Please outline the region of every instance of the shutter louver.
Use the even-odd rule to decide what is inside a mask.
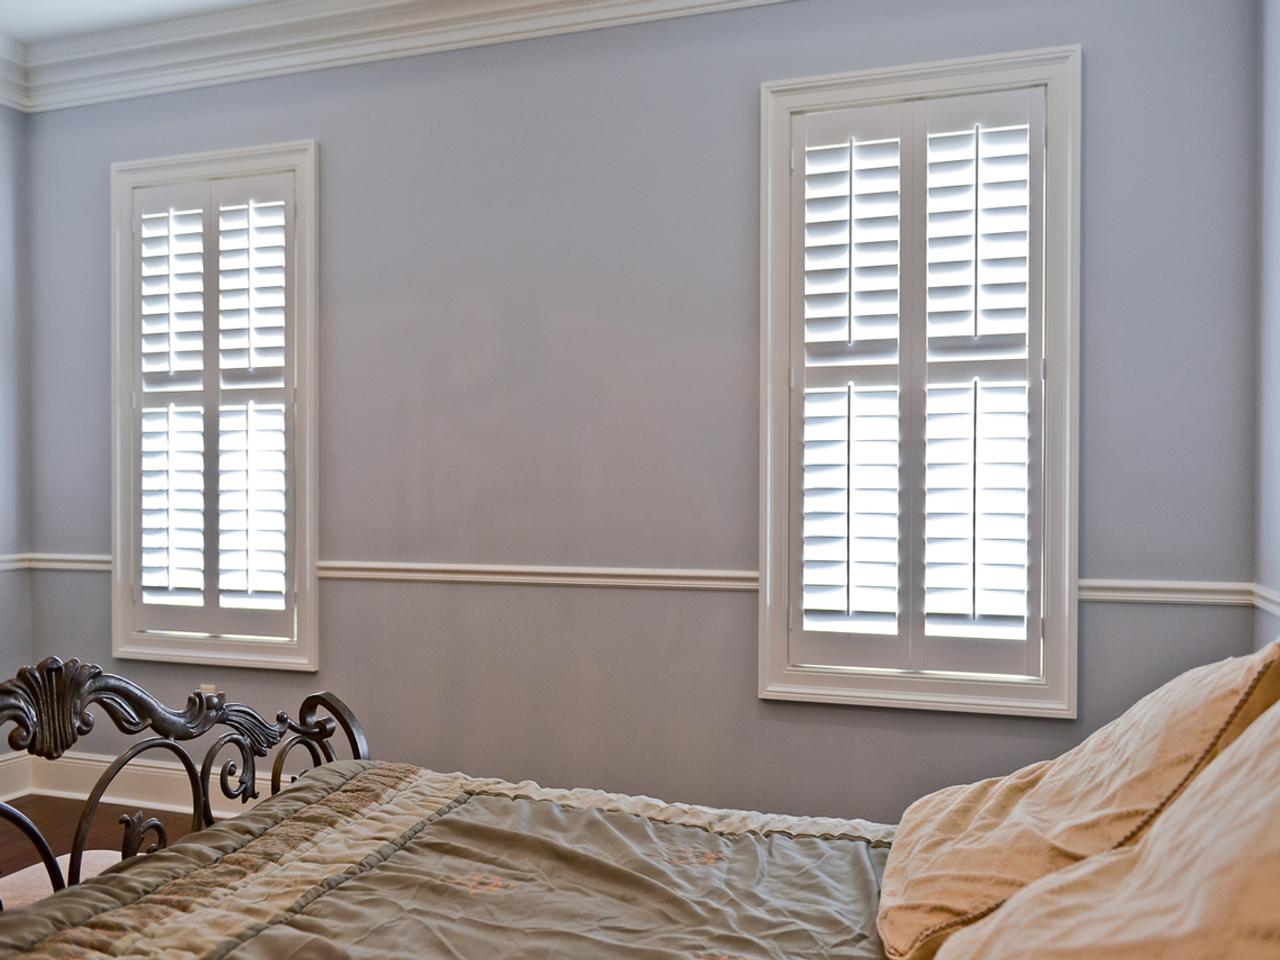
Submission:
[[[1029,299],[1029,128],[1025,124],[991,128],[980,125],[928,136],[928,237],[926,453],[925,492],[925,633],[932,636],[1026,639],[1029,580]]]
[[[284,201],[250,202],[221,205],[219,209],[219,371],[222,400],[219,409],[218,585],[220,605],[226,609],[285,610],[287,603],[287,409],[285,391],[286,321],[286,207]]]
[[[223,206],[219,212],[219,366],[222,386],[282,387],[285,359],[285,204],[281,201],[265,203],[252,202]]]
[[[162,407],[145,407],[141,419],[141,579],[143,602],[185,606],[203,605],[204,577],[204,459],[203,408],[172,404]]]
[[[203,226],[201,210],[171,210],[142,217],[140,225],[140,335],[143,390],[147,392],[199,389],[202,383],[203,353]]]
[[[286,473],[284,443],[284,404],[249,403],[221,406],[219,430],[219,579],[220,601],[223,606],[250,609],[284,609],[286,585]]]
[[[888,138],[810,145],[805,151],[804,314],[805,384],[803,418],[802,566],[804,625],[807,630],[890,635],[898,631],[899,428],[897,363],[899,313],[899,139]]]

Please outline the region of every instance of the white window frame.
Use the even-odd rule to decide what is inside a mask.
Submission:
[[[761,107],[761,322],[759,690],[761,698],[983,713],[1075,718],[1077,707],[1077,529],[1080,186],[1080,47],[1071,46],[763,84]],[[790,424],[793,245],[792,218],[798,179],[793,173],[792,118],[804,114],[922,98],[978,93],[1033,86],[1045,89],[1044,292],[1045,363],[1044,412],[1043,642],[1040,677],[1002,679],[986,675],[804,664],[790,657],[789,531],[791,522]]]
[[[312,140],[117,163],[111,166],[113,314],[112,504],[113,508],[112,651],[117,658],[305,671],[318,670],[317,516],[317,312],[318,294],[317,145]],[[292,445],[291,549],[295,566],[293,636],[265,638],[222,636],[210,633],[140,629],[137,619],[139,501],[136,492],[135,366],[139,348],[134,299],[138,257],[134,219],[134,190],[223,179],[276,175],[291,174],[294,182],[292,245],[289,254],[292,272],[292,343],[294,382]]]

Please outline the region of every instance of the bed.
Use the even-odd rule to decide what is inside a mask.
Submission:
[[[92,665],[50,658],[0,685],[0,722],[14,722],[10,745],[48,759],[60,755],[93,726],[85,711],[94,704],[126,733],[149,732],[108,769],[89,798],[65,876],[33,824],[2,803],[0,815],[34,843],[57,895],[0,915],[0,956],[70,958],[109,956],[183,958],[422,957],[673,958],[727,960],[788,957],[881,958],[875,919],[881,879],[895,828],[863,821],[792,817],[714,809],[586,790],[559,790],[372,761],[362,728],[344,704],[328,692],[309,696],[295,719],[281,712],[272,722],[220,695],[193,694],[182,711],[168,709],[136,685]],[[125,822],[124,861],[82,881],[86,824],[115,776],[137,755],[171,753],[189,773],[196,831],[171,846],[142,811]],[[236,818],[214,823],[209,800],[216,784],[228,797],[253,798],[257,761],[272,753],[272,795]],[[288,755],[301,751],[314,766],[292,784],[284,783]],[[184,746],[200,737],[212,743],[198,766]],[[335,741],[354,757],[339,760]]]

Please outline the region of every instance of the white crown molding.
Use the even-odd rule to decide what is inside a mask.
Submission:
[[[25,111],[29,109],[29,101],[27,85],[27,51],[25,45],[6,36],[0,35],[0,104],[15,109]]]
[[[0,37],[0,102],[21,110],[35,112],[365,62],[786,2],[791,0],[365,0],[279,0],[275,2],[184,17],[79,36],[22,44]]]
[[[389,561],[319,561],[318,577],[323,580],[417,583],[458,583],[733,591],[755,591],[760,585],[757,571],[702,569],[403,562]],[[1078,599],[1085,602],[1227,606],[1251,606],[1280,617],[1280,590],[1246,582],[1107,579],[1089,578],[1078,580]],[[0,570],[23,570],[111,572],[111,555],[29,553],[0,556]]]

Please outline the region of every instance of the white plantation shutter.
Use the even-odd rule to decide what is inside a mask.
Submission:
[[[289,173],[218,179],[134,191],[134,237],[137,244],[135,390],[138,612],[135,623],[144,631],[176,631],[231,638],[288,637],[294,633],[292,535],[293,474],[291,445],[294,377],[290,291],[293,178]]]
[[[178,206],[141,216],[139,227],[140,334],[142,385],[146,393],[199,389],[202,383],[204,330],[203,323],[204,274],[203,209],[182,209],[181,198],[175,196]]]
[[[803,296],[803,354],[804,358],[801,575],[805,629],[856,634],[897,635],[900,565],[899,554],[898,402],[900,143],[896,112],[871,110],[864,118],[865,137],[853,137],[842,124],[829,129],[816,120],[804,153]]]
[[[244,404],[223,404],[220,409],[219,434],[219,593],[222,606],[249,609],[285,609],[288,590],[286,414],[285,405],[250,401]]]
[[[219,409],[218,591],[222,607],[252,610],[286,610],[289,590],[288,443],[287,291],[289,266],[287,236],[289,206],[285,200],[289,185],[280,178],[264,178],[251,184],[220,184],[215,193],[218,201],[219,373],[222,400]]]
[[[204,583],[204,458],[203,413],[201,407],[170,404],[162,406],[144,406],[141,418],[141,592],[145,603],[197,606],[203,605]]]
[[[792,417],[798,486],[793,492],[791,655],[801,662],[842,667],[1031,676],[1039,669],[1041,520],[1042,314],[1043,91],[1026,89],[808,113],[795,119],[797,210],[798,323],[793,327]]]
[[[223,203],[219,209],[219,364],[221,380],[225,387],[284,386],[286,322],[286,274],[287,264],[286,225],[287,206],[283,200],[264,202],[251,200]]]
[[[138,250],[140,385],[143,398],[140,426],[140,584],[145,603],[198,606],[204,601],[204,442],[202,405],[181,402],[198,398],[203,378],[204,309],[203,216],[197,192],[168,189],[154,199],[165,206],[142,214],[137,228]]]

